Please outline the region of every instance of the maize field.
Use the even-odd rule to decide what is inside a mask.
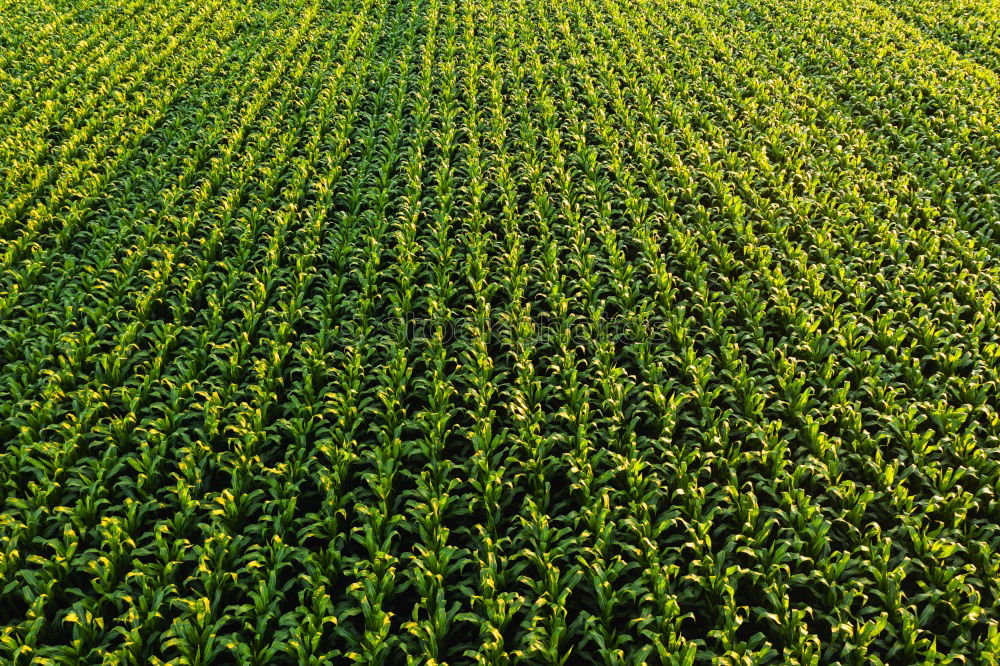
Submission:
[[[70,0],[0,0],[0,665],[281,665],[1000,664],[1000,6],[993,0]]]

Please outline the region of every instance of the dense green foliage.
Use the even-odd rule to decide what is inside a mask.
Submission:
[[[1000,203],[1000,9],[992,0],[265,0],[250,6],[235,0],[0,0],[0,664],[391,664],[992,663],[1000,660]]]

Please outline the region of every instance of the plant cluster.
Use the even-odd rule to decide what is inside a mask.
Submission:
[[[207,0],[0,1],[0,664],[827,664],[1000,663],[1000,22],[990,0],[630,0]]]

